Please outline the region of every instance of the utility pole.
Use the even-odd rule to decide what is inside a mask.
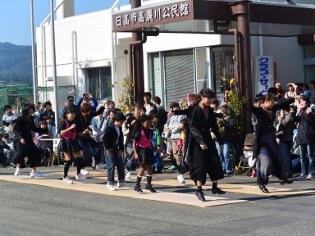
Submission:
[[[252,94],[252,89],[251,66],[251,54],[250,31],[250,0],[236,0],[231,7],[233,14],[237,16],[237,20],[238,30],[240,37],[241,47],[239,51],[240,53],[240,76],[239,80],[240,83],[241,95],[246,97],[247,101],[243,108],[243,121],[244,133],[245,135],[252,132],[251,121],[251,116]]]
[[[135,101],[137,102],[141,102],[142,104],[142,99],[144,91],[144,81],[143,60],[143,47],[142,43],[138,43],[133,46],[131,46],[135,49],[132,51],[131,49],[129,53],[133,53],[130,58],[132,59],[130,62],[133,68],[131,68],[133,73],[133,79],[135,83]],[[142,39],[142,33],[137,32],[133,32],[132,35],[132,39],[133,43],[132,44],[135,42],[140,42]],[[141,0],[130,0],[131,6],[131,8],[136,8],[141,6]]]

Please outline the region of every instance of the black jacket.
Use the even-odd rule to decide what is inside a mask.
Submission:
[[[48,134],[48,130],[46,129],[37,128],[34,123],[33,117],[32,116],[30,120],[25,116],[20,116],[16,121],[15,128],[14,126],[14,131],[15,135],[14,140],[21,140],[22,138],[25,140],[26,144],[34,144],[33,139],[33,137],[31,131],[33,131],[37,133],[41,133]]]
[[[118,139],[118,134],[117,132],[114,124],[110,124],[105,130],[104,133],[103,142],[106,150],[112,149],[113,148],[118,147],[119,150],[123,150],[124,147],[123,142],[123,135],[121,127],[119,127],[119,130],[120,134]]]
[[[78,122],[76,123],[80,126],[76,129],[80,132],[82,132],[86,129],[88,129],[91,122],[92,118],[101,114],[104,112],[105,107],[100,107],[100,108],[97,112],[91,113],[85,117],[87,118],[85,120],[84,117],[81,112],[77,115],[75,119]]]
[[[312,113],[307,114],[304,112],[300,113],[297,117],[296,112],[291,112],[291,120],[294,122],[299,122],[298,131],[296,138],[296,141],[298,145],[303,144],[314,144],[315,142],[315,140],[311,140],[307,138],[306,133],[309,132],[315,132],[314,125],[315,119],[315,115]]]

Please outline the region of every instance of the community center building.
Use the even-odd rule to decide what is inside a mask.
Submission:
[[[97,100],[102,101],[109,99],[117,101],[121,92],[119,87],[125,77],[129,76],[130,50],[130,44],[132,40],[132,25],[136,23],[141,28],[141,23],[151,26],[150,30],[159,30],[158,36],[148,36],[143,46],[144,91],[151,91],[153,96],[161,96],[162,104],[167,107],[170,103],[185,98],[188,93],[197,93],[201,88],[209,87],[214,90],[220,100],[229,85],[229,80],[235,77],[235,36],[227,31],[238,26],[232,21],[201,20],[192,19],[191,14],[196,11],[198,4],[203,0],[142,0],[140,8],[131,9],[131,5],[119,6],[115,4],[109,9],[82,15],[74,15],[74,0],[56,0],[56,19],[54,23],[55,33],[55,45],[57,76],[57,86],[64,86],[74,85],[76,98],[85,92],[90,92]],[[252,23],[250,31],[253,94],[263,91],[261,71],[265,72],[265,83],[270,87],[276,82],[280,82],[284,88],[288,82],[308,82],[315,79],[315,24],[285,23],[272,24],[268,22],[262,23]],[[44,87],[53,85],[52,78],[52,45],[50,26],[51,22],[49,15],[36,30],[38,86]],[[300,8],[315,11],[315,6],[313,0],[296,0],[292,1],[278,0],[251,0],[253,10],[267,6],[278,8],[281,15],[281,8],[298,12]],[[60,99],[60,105],[64,104],[65,97]],[[112,87],[108,85],[116,82],[118,86]],[[45,100],[49,100],[52,95],[48,94]],[[179,21],[186,16],[188,21]],[[286,17],[294,19],[294,15]],[[223,0],[225,3],[234,1]],[[119,26],[125,29],[119,30]]]

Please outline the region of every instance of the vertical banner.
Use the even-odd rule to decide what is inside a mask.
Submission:
[[[263,94],[267,93],[267,92],[270,87],[274,87],[274,70],[273,57],[271,56],[255,56],[254,60],[255,64],[255,90],[255,94]]]

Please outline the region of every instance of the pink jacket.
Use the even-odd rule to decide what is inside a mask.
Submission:
[[[76,138],[76,128],[73,129],[66,133],[61,136],[67,140],[75,140]],[[68,121],[66,121],[66,129],[68,129],[70,127]]]
[[[149,138],[148,140],[143,129],[141,129],[141,133],[140,138],[136,145],[144,149],[149,148],[151,148],[151,142],[152,137],[151,133]]]

